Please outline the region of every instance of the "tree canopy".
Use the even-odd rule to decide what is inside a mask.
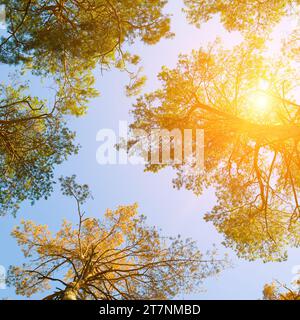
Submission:
[[[272,55],[265,48],[273,27],[285,17],[298,17],[300,0],[244,0],[184,0],[187,20],[199,28],[217,14],[227,31],[239,30],[244,36],[244,41],[231,49],[224,49],[218,40],[213,44],[179,57],[178,64],[173,68],[163,67],[159,75],[160,88],[137,99],[132,111],[133,115],[132,131],[141,129],[150,136],[154,129],[177,131],[183,134],[185,129],[204,130],[204,171],[196,166],[196,159],[184,159],[181,163],[167,164],[147,163],[146,171],[156,172],[170,165],[178,173],[173,182],[175,188],[186,188],[198,195],[211,185],[216,191],[217,203],[204,219],[212,223],[224,237],[224,245],[235,250],[238,256],[249,260],[280,261],[287,259],[287,247],[300,247],[300,166],[299,141],[300,137],[299,66],[299,25],[292,30],[277,55]],[[0,63],[18,66],[54,83],[55,95],[53,105],[28,93],[30,85],[14,81],[0,84],[0,215],[17,212],[21,202],[26,199],[33,201],[49,196],[52,190],[54,167],[76,151],[73,133],[67,129],[63,117],[67,114],[79,116],[86,112],[88,101],[99,94],[94,87],[95,78],[94,71],[97,66],[104,70],[114,67],[129,73],[130,83],[126,88],[128,94],[136,94],[146,79],[130,68],[138,65],[140,58],[130,47],[138,38],[143,44],[152,45],[164,37],[171,37],[169,15],[163,12],[167,0],[87,0],[4,0],[8,30],[0,39]],[[101,219],[86,216],[81,207],[91,196],[88,185],[78,185],[73,177],[61,178],[62,194],[74,198],[77,206],[78,224],[64,221],[59,231],[54,234],[45,226],[26,220],[12,232],[24,254],[26,261],[23,265],[10,268],[9,283],[15,285],[17,294],[29,297],[43,291],[47,300],[106,299],[170,299],[182,292],[193,293],[207,277],[217,274],[225,266],[226,260],[217,260],[215,251],[202,254],[194,241],[162,236],[157,228],[148,226],[144,216],[138,214],[137,205],[120,206],[115,210],[107,210]],[[264,287],[264,300],[299,300],[299,291],[273,283]],[[139,142],[133,139],[127,147],[132,148]],[[196,148],[194,139],[189,142]],[[169,136],[170,143],[176,138]]]
[[[22,65],[22,69],[28,69],[41,78],[45,77],[55,91],[53,107],[46,108],[47,102],[30,95],[29,85],[11,83],[1,86],[0,109],[1,141],[0,157],[2,164],[0,205],[2,214],[9,211],[15,213],[20,202],[26,199],[34,200],[50,194],[54,165],[60,163],[70,154],[76,151],[72,141],[74,136],[65,126],[62,116],[66,114],[82,115],[86,110],[88,101],[98,94],[94,87],[94,78],[93,71],[98,64],[103,69],[114,66],[130,73],[131,83],[127,89],[133,92],[145,80],[127,69],[127,63],[135,64],[139,63],[139,57],[126,51],[124,47],[129,47],[137,38],[147,44],[154,44],[164,37],[170,36],[170,19],[163,11],[166,1],[162,0],[146,1],[135,1],[95,0],[91,1],[63,0],[12,0],[2,2],[5,6],[7,31],[0,38],[0,62],[10,65]]]
[[[263,1],[259,0],[190,0],[183,0],[186,6],[184,10],[190,23],[194,24],[199,27],[216,15],[219,15],[221,21],[226,29],[230,31],[236,30],[250,34],[254,32],[265,36],[267,35],[266,31],[270,31],[276,24],[280,22],[283,17],[292,16],[297,16],[299,10],[298,6],[300,2],[297,0],[267,0]]]
[[[83,203],[91,196],[87,185],[80,185],[75,182],[75,176],[61,179],[62,193],[75,199],[77,205],[78,223],[75,227],[71,222],[64,221],[60,230],[54,235],[49,231],[47,226],[37,225],[31,221],[25,221],[12,232],[27,259],[26,263],[19,267],[11,267],[9,277],[10,283],[15,285],[17,294],[29,296],[40,291],[49,290],[52,283],[61,286],[54,292],[44,298],[47,299],[64,300],[87,299],[123,300],[132,299],[169,299],[182,292],[192,292],[197,289],[204,279],[217,273],[225,266],[225,260],[217,260],[214,250],[205,257],[198,249],[195,242],[190,239],[168,238],[161,235],[159,230],[146,224],[145,217],[137,214],[137,205],[120,206],[115,210],[107,210],[102,219],[86,217],[82,209]]]
[[[4,215],[10,213],[15,214],[23,200],[28,199],[33,202],[42,197],[47,197],[52,190],[53,176],[54,165],[61,163],[69,155],[77,151],[77,147],[73,144],[74,134],[66,128],[65,124],[56,108],[61,102],[57,99],[50,111],[45,102],[36,97],[28,96],[28,88],[27,84],[20,84],[16,78],[9,84],[0,83],[0,160],[1,164],[0,175],[0,215]]]
[[[0,40],[0,61],[9,64],[17,64],[22,63],[39,75],[50,75],[54,76],[58,86],[58,90],[68,97],[68,103],[64,104],[63,112],[78,115],[85,113],[87,100],[97,94],[93,87],[94,79],[92,72],[98,64],[103,69],[113,66],[127,71],[126,63],[137,64],[140,57],[123,50],[138,39],[147,44],[154,44],[162,38],[171,36],[169,16],[162,12],[167,1],[163,0],[144,1],[128,0],[121,1],[111,0],[96,0],[88,1],[66,0],[8,0],[3,2],[6,6],[7,32]],[[134,91],[145,80],[130,71],[131,83],[128,88]]]
[[[239,256],[250,260],[261,258],[265,261],[286,259],[286,246],[299,246],[299,180],[299,106],[296,101],[299,84],[297,70],[285,56],[275,59],[263,52],[263,43],[251,42],[243,43],[230,50],[225,49],[217,42],[209,48],[193,52],[190,56],[184,55],[180,56],[177,67],[173,69],[163,68],[159,76],[161,87],[156,91],[145,95],[139,98],[133,109],[134,120],[131,129],[142,129],[150,133],[153,128],[172,130],[176,128],[182,131],[186,129],[204,129],[205,170],[196,170],[193,164],[186,161],[172,166],[178,173],[173,185],[178,188],[184,187],[199,194],[208,186],[214,186],[218,201],[212,212],[206,215],[205,219],[214,223],[218,230],[224,234],[226,245],[235,249]],[[155,172],[166,166],[148,162],[146,170]]]
[[[278,282],[273,282],[273,283],[265,285],[263,291],[263,299],[266,300],[300,300],[300,290],[290,288],[285,285]]]

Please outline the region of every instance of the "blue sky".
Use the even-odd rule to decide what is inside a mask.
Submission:
[[[196,239],[203,252],[216,244],[221,254],[227,252],[232,259],[234,267],[226,270],[217,278],[208,279],[204,284],[205,292],[188,296],[182,296],[178,298],[207,299],[261,299],[263,285],[275,279],[289,283],[293,279],[292,268],[300,263],[296,249],[290,250],[288,261],[281,263],[248,262],[237,258],[234,252],[224,248],[221,244],[222,238],[211,225],[203,220],[203,215],[213,207],[215,200],[213,189],[207,190],[199,198],[189,191],[173,189],[171,181],[175,173],[168,169],[162,171],[157,174],[143,172],[143,166],[121,165],[100,166],[96,161],[96,151],[99,146],[95,136],[99,130],[105,128],[117,130],[119,120],[130,120],[129,112],[134,99],[126,97],[124,90],[128,78],[126,74],[112,70],[103,74],[97,69],[95,73],[97,80],[96,85],[102,95],[90,102],[90,107],[86,116],[79,118],[68,118],[68,125],[77,132],[77,140],[81,146],[80,153],[56,168],[56,177],[76,174],[79,182],[89,184],[95,199],[86,206],[87,215],[101,217],[105,209],[138,202],[140,212],[148,217],[148,222],[161,228],[166,235],[180,235]],[[192,26],[188,25],[180,9],[179,1],[173,1],[167,8],[173,15],[172,29],[176,34],[175,39],[163,40],[155,46],[146,46],[136,42],[134,49],[142,58],[142,64],[148,80],[144,92],[151,91],[159,86],[156,76],[163,64],[169,67],[175,66],[179,53],[188,53],[215,40],[218,35],[230,47],[241,39],[237,33],[227,33],[215,18],[199,30]],[[22,263],[23,257],[15,241],[10,235],[11,229],[23,219],[30,219],[42,224],[48,224],[54,232],[59,226],[63,218],[76,222],[75,204],[69,199],[61,196],[57,187],[51,198],[46,201],[39,201],[32,208],[28,203],[23,204],[16,218],[8,217],[0,217],[0,265],[6,266]],[[22,298],[16,296],[11,288],[0,291],[0,298]],[[47,97],[47,91],[38,89],[40,85],[37,79],[30,78],[32,81],[33,91],[41,92]],[[9,68],[0,65],[0,81],[6,80]],[[289,25],[283,25],[281,32]]]

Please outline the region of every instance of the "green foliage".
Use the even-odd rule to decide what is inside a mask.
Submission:
[[[1,145],[0,156],[2,166],[0,184],[1,191],[0,200],[2,214],[10,211],[15,214],[20,202],[26,199],[34,200],[50,194],[52,182],[54,165],[60,163],[70,154],[77,150],[72,143],[74,134],[68,131],[62,119],[62,114],[82,115],[86,112],[88,101],[99,94],[94,87],[95,80],[93,71],[98,64],[102,70],[113,66],[129,73],[131,82],[127,89],[128,94],[136,94],[145,81],[144,77],[140,77],[126,68],[128,64],[137,65],[140,57],[125,51],[123,47],[131,45],[137,38],[147,44],[154,44],[162,38],[172,36],[169,30],[170,18],[161,12],[167,2],[163,0],[144,1],[128,0],[124,1],[108,0],[84,1],[65,0],[61,1],[45,0],[3,0],[6,10],[7,31],[0,39],[0,62],[11,65],[21,64],[24,71],[29,69],[37,76],[49,78],[55,83],[56,99],[52,111],[45,107],[46,102],[25,94],[26,86],[17,86],[13,82],[9,86],[1,85],[1,108],[0,112],[1,136]]]
[[[157,43],[161,38],[171,36],[170,30],[170,18],[161,12],[166,4],[166,0],[124,0],[120,1],[112,0],[81,1],[69,0],[60,1],[46,0],[8,0],[3,2],[6,6],[8,30],[8,35],[2,37],[0,44],[0,61],[9,64],[17,64],[22,63],[39,75],[54,75],[58,85],[60,94],[65,96],[65,103],[61,110],[65,113],[80,115],[85,112],[88,99],[94,97],[97,93],[93,87],[94,79],[92,71],[98,64],[103,70],[114,66],[127,72],[127,63],[136,64],[139,60],[137,56],[124,51],[123,47],[130,45],[137,39],[149,45]],[[136,82],[135,90],[138,83],[141,85],[143,81]]]
[[[284,17],[291,15],[296,15],[297,11],[295,7],[300,3],[296,0],[265,0],[267,1],[254,0],[184,0],[186,7],[184,10],[187,15],[187,18],[189,22],[199,27],[204,23],[210,20],[214,16],[219,14],[221,21],[226,29],[230,31],[234,30],[238,30],[248,34],[254,33],[266,36],[265,32],[268,31]]]
[[[34,97],[26,95],[29,86],[13,81],[10,85],[0,84],[0,161],[1,165],[0,174],[0,215],[4,215],[10,213],[15,214],[17,211],[21,202],[27,199],[33,202],[43,197],[47,197],[52,190],[54,165],[59,164],[71,154],[77,151],[77,147],[73,145],[74,134],[67,129],[61,117],[55,110],[56,105],[60,105],[58,100],[52,110],[48,110],[46,106],[46,102]]]
[[[76,175],[72,175],[71,177],[64,177],[66,178],[61,177],[59,180],[61,185],[61,191],[63,195],[68,196],[74,197],[76,200],[80,205],[86,202],[88,198],[92,198],[92,196],[88,186],[87,184],[81,185],[77,184],[75,180],[76,179]]]

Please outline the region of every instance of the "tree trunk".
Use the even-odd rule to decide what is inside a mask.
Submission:
[[[62,300],[77,300],[78,293],[78,289],[77,289],[73,287],[67,287],[62,297]]]

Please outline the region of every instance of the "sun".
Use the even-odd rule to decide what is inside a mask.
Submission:
[[[249,108],[251,112],[252,113],[257,115],[258,116],[264,116],[269,112],[271,111],[272,105],[272,100],[273,100],[268,92],[269,87],[269,83],[268,82],[264,80],[260,80],[255,88],[251,90],[251,91],[248,98]]]
[[[270,102],[271,102],[269,97],[265,94],[261,93],[256,93],[252,95],[251,98],[254,109],[257,109],[257,111],[266,111],[268,110],[270,106]]]

